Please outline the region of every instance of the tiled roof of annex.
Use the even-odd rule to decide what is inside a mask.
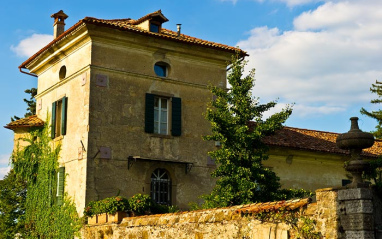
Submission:
[[[288,127],[284,126],[281,130],[278,130],[274,135],[265,137],[264,141],[267,145],[272,146],[276,146],[289,148],[301,150],[318,151],[318,152],[331,153],[349,155],[349,151],[339,149],[336,145],[336,139],[339,133],[328,132],[322,131]],[[363,150],[363,155],[369,157],[375,158],[382,154],[382,140],[376,140],[373,146],[369,148]]]
[[[184,34],[180,34],[179,37],[177,32],[162,28],[161,29],[160,33],[152,32],[145,30],[137,25],[148,19],[159,14],[167,20],[161,13],[161,10],[158,11],[148,14],[136,20],[128,18],[124,19],[110,19],[112,20],[93,18],[95,17],[86,17],[78,22],[43,48],[20,65],[19,68],[24,68],[38,56],[50,48],[55,45],[63,39],[70,33],[74,31],[83,24],[93,24],[102,26],[106,27],[115,28],[124,31],[134,32],[140,34],[158,38],[166,39],[185,43],[195,45],[197,45],[209,48],[213,48],[234,53],[238,52],[242,56],[247,56],[248,54],[244,51],[239,48],[226,45],[193,37]]]
[[[4,128],[12,129],[30,127],[39,127],[44,125],[44,121],[37,117],[37,115],[33,115],[28,117],[13,121],[7,124]]]
[[[236,212],[244,214],[255,214],[265,212],[272,212],[280,210],[284,210],[289,211],[298,209],[304,207],[310,203],[311,203],[312,199],[310,198],[305,198],[303,199],[298,199],[283,201],[268,202],[262,203],[256,203],[238,206],[237,205],[238,209],[237,208]]]

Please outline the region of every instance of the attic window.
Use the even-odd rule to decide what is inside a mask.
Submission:
[[[160,24],[152,22],[150,22],[150,32],[152,32],[159,33],[160,29]]]
[[[162,77],[167,77],[169,72],[169,65],[166,63],[162,62],[158,62],[156,63],[155,63],[154,67],[154,71],[157,76]]]
[[[61,80],[65,78],[66,76],[66,66],[62,66],[59,71],[59,79]]]

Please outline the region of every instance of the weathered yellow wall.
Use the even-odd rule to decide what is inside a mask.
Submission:
[[[36,97],[37,107],[37,114],[39,118],[45,121],[49,118],[48,124],[50,125],[50,120],[52,109],[52,103],[60,99],[65,96],[68,97],[67,114],[67,130],[66,135],[60,136],[54,139],[55,144],[61,143],[61,149],[59,163],[60,167],[65,166],[66,180],[65,190],[74,201],[77,207],[77,211],[82,214],[85,203],[86,181],[86,152],[81,153],[83,146],[87,150],[88,139],[89,103],[90,75],[89,65],[91,60],[91,48],[90,39],[82,37],[77,45],[66,39],[58,45],[55,53],[47,56],[47,58],[40,59],[31,66],[32,72],[38,74],[38,93]],[[59,71],[62,66],[66,66],[66,77],[62,79],[59,78]]]
[[[157,168],[163,168],[169,171],[172,181],[172,203],[186,209],[188,202],[197,201],[200,195],[210,192],[213,186],[214,182],[210,175],[213,169],[207,165],[207,152],[213,149],[215,143],[202,141],[202,136],[208,134],[210,129],[209,122],[204,119],[207,103],[212,100],[212,96],[207,87],[208,83],[225,87],[226,62],[230,59],[230,54],[213,51],[215,55],[211,55],[209,51],[201,48],[129,34],[122,36],[115,32],[109,34],[107,39],[96,37],[106,33],[102,32],[91,32],[93,36],[91,78],[89,141],[88,158],[94,157],[100,147],[111,147],[112,154],[111,159],[102,159],[98,154],[94,160],[89,160],[88,171],[87,200],[95,200],[117,195],[129,197],[137,193],[150,194],[150,178],[153,171]],[[149,134],[144,132],[145,110],[145,93],[178,97],[182,98],[182,135],[178,137]],[[190,172],[186,174],[184,164],[138,161],[128,170],[127,160],[128,156],[139,156],[144,158],[188,162],[194,163]],[[155,76],[154,65],[158,60],[170,64],[170,71],[168,77],[163,78]],[[97,85],[97,75],[107,76],[108,82],[106,87]],[[112,35],[116,39],[110,39]]]
[[[283,148],[279,148],[271,147],[269,153],[269,160],[264,161],[264,165],[271,168],[280,178],[281,182],[283,188],[302,188],[308,190],[314,191],[320,188],[322,188],[342,186],[342,179],[348,179],[346,172],[343,166],[346,158],[342,156],[338,155],[313,152]],[[293,158],[286,159],[289,156],[293,156]]]

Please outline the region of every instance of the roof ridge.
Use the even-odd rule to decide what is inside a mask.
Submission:
[[[190,36],[183,34],[179,37],[171,30],[163,28],[165,33],[154,33],[140,28],[136,26],[137,22],[147,19],[156,14],[161,14],[161,16],[164,21],[168,21],[167,17],[164,17],[160,10],[157,11],[149,14],[137,20],[127,19],[129,18],[121,19],[113,19],[109,20],[92,17],[85,17],[68,29],[58,37],[54,39],[43,48],[36,53],[30,57],[19,66],[20,72],[22,68],[24,68],[39,56],[55,44],[63,39],[71,32],[75,30],[83,24],[89,23],[90,24],[98,24],[123,30],[133,31],[142,34],[154,36],[174,41],[177,41],[209,48],[216,48],[225,51],[231,52],[235,52],[239,51],[241,56],[247,56],[248,54],[244,51],[237,47],[227,45]]]
[[[336,134],[342,134],[340,133],[327,131],[319,130],[312,129],[300,128],[288,126],[283,126],[283,128],[292,129],[302,130],[306,131],[317,132],[325,133]]]

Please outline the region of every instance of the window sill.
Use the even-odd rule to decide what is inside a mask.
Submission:
[[[62,135],[59,136],[53,139],[54,142],[59,141],[60,141],[65,137]]]
[[[151,134],[150,137],[160,138],[173,139],[174,137],[170,135],[156,134]]]

